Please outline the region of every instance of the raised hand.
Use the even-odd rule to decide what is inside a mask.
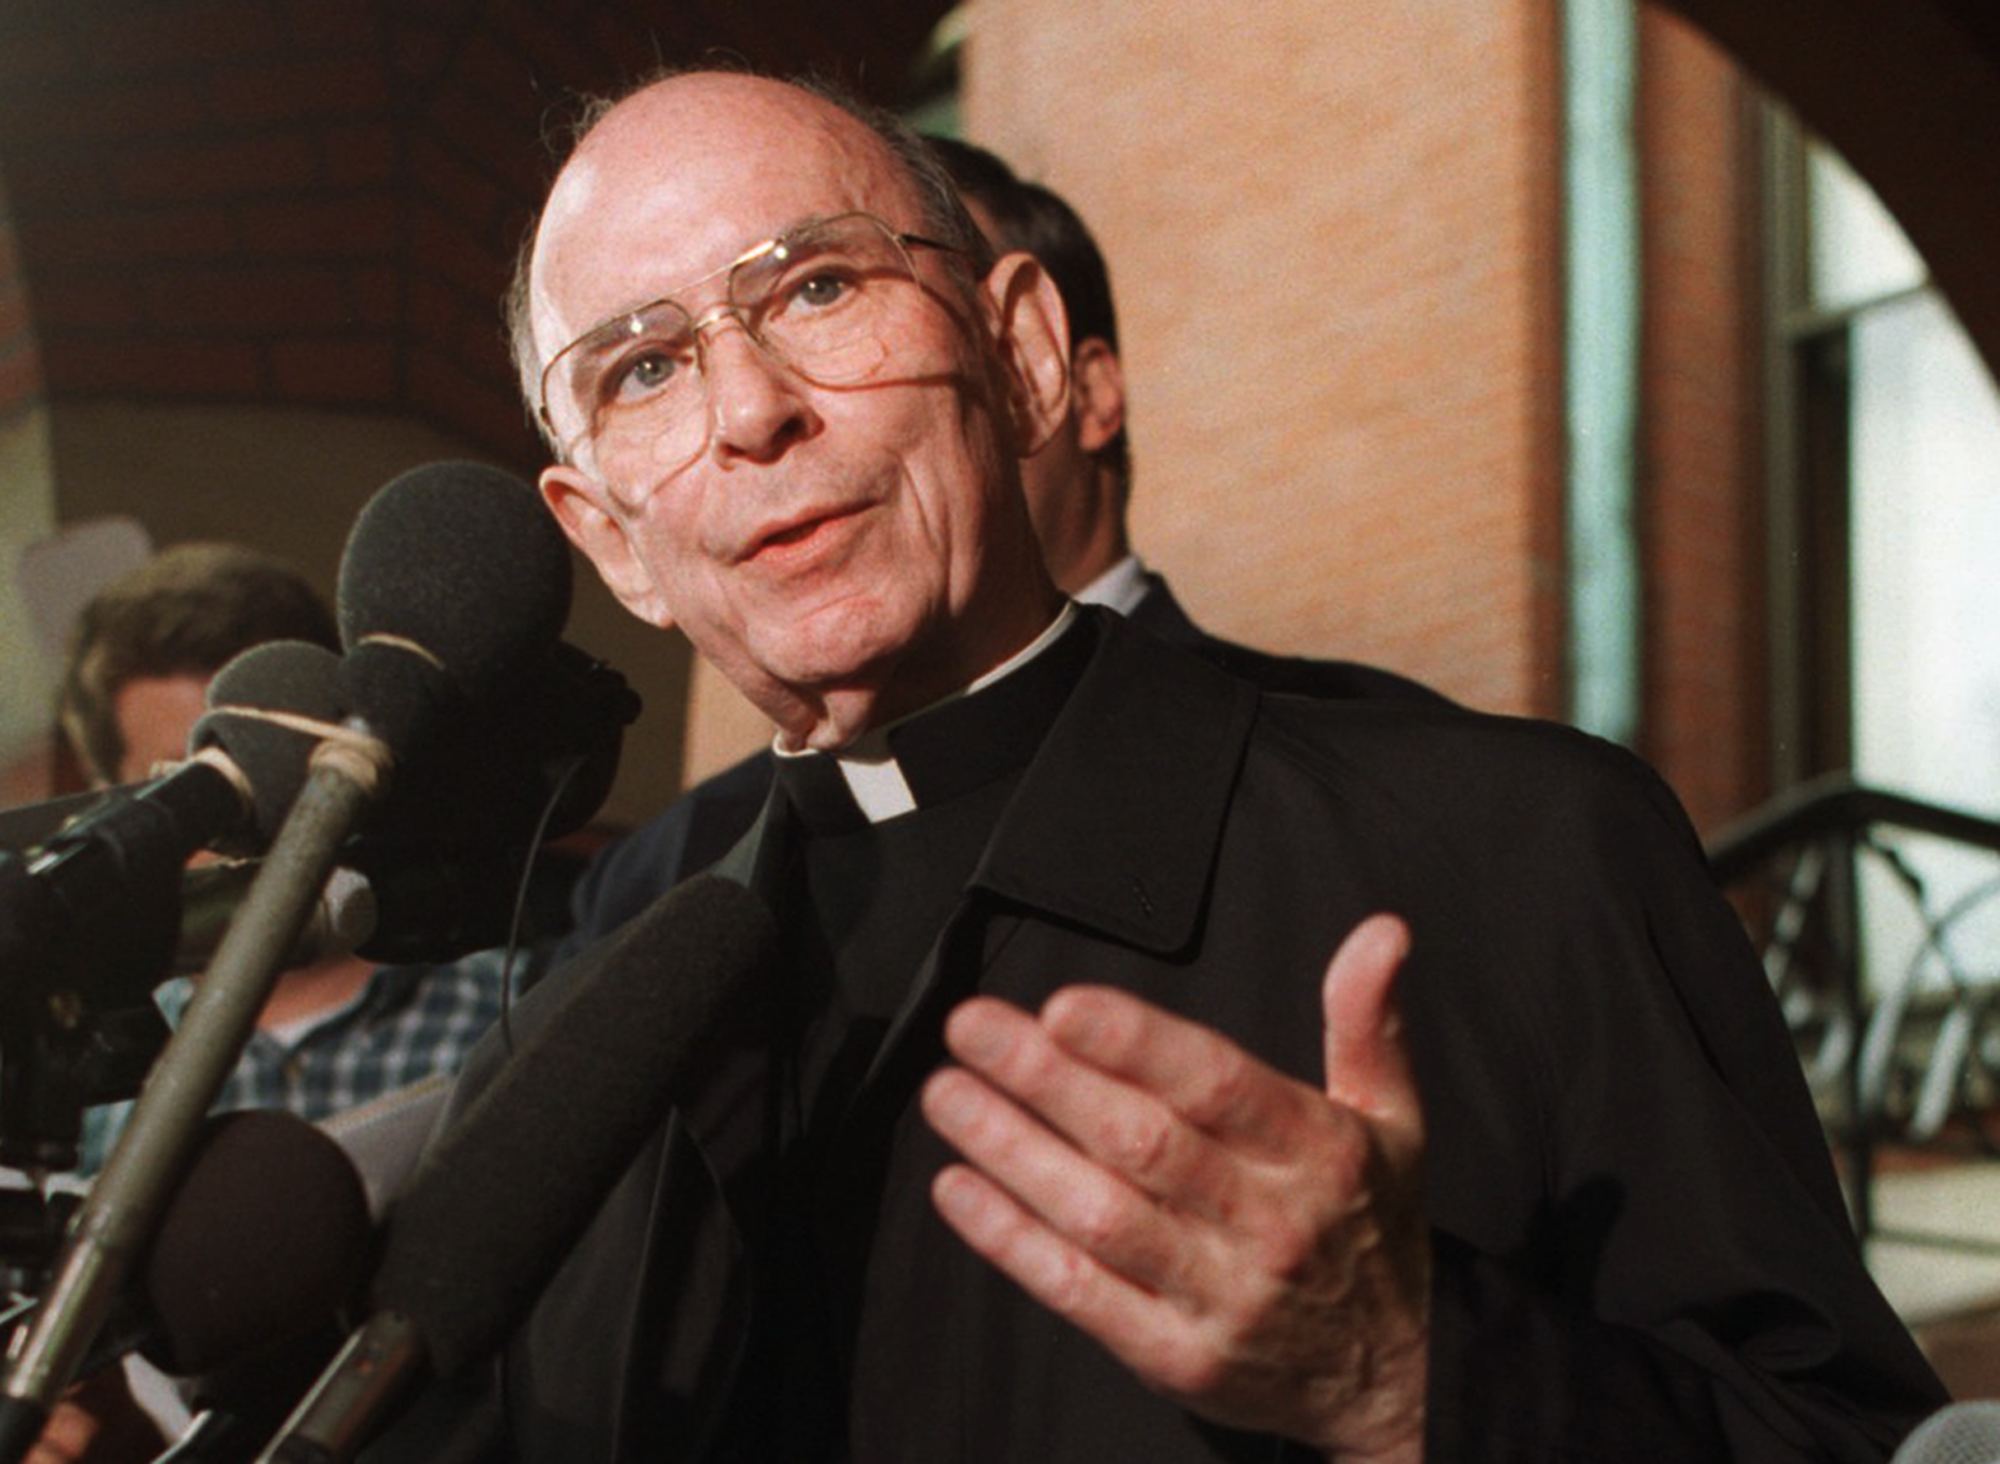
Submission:
[[[1036,1017],[988,997],[966,1001],[946,1021],[946,1044],[961,1066],[934,1074],[922,1097],[926,1118],[965,1158],[938,1174],[933,1199],[962,1238],[1042,1303],[1096,1337],[1150,1386],[1217,1422],[1290,1436],[1343,1460],[1420,1460],[1428,1354],[1429,1248],[1420,1195],[1422,1116],[1390,988],[1409,944],[1401,921],[1378,915],[1357,926],[1328,965],[1322,993],[1327,1081],[1321,1091],[1268,1067],[1216,1033],[1114,989],[1080,986],[1058,992]]]

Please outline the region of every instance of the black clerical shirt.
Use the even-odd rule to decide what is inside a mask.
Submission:
[[[765,1407],[739,1411],[733,1434],[770,1440],[771,1457],[801,1460],[844,1457],[842,1413],[856,1304],[843,1280],[859,1273],[849,1253],[865,1247],[879,1195],[881,1134],[856,1109],[871,1066],[894,1022],[915,1020],[935,1029],[961,992],[914,992],[913,979],[974,874],[1009,798],[1095,649],[1097,629],[1077,618],[1031,659],[976,692],[954,698],[888,729],[886,746],[916,806],[893,817],[872,822],[852,793],[835,755],[779,758],[778,779],[793,833],[779,912],[789,971],[786,1066],[780,1076],[779,1179],[774,1210],[755,1247],[761,1284],[747,1370]],[[929,1066],[873,1076],[867,1109],[887,1096],[899,1105]],[[775,1412],[768,1407],[774,1380],[785,1403]],[[942,1049],[932,1040],[917,1047],[933,1061]]]

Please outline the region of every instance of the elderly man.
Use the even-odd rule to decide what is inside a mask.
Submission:
[[[540,484],[559,521],[634,614],[685,633],[777,726],[778,789],[723,866],[780,910],[791,969],[781,1016],[757,1061],[689,1101],[636,1159],[509,1348],[503,1420],[516,1453],[534,1459],[979,1460],[1880,1459],[1940,1391],[1860,1266],[1814,1117],[1760,974],[1669,793],[1626,755],[1563,729],[1416,706],[1275,697],[1057,593],[1020,497],[1018,464],[1058,430],[1070,405],[1062,301],[1031,257],[990,258],[935,163],[890,125],[807,90],[745,75],[692,72],[651,83],[597,116],[553,186],[524,279],[537,404],[561,453]]]

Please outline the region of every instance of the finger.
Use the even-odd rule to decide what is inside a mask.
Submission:
[[[933,1181],[933,1201],[942,1217],[970,1248],[1001,1271],[1047,1309],[1095,1337],[1141,1375],[1172,1386],[1171,1371],[1187,1331],[1185,1321],[1169,1303],[1122,1278],[1050,1228],[989,1179],[966,1166],[948,1166]]]
[[[1180,1116],[1217,1140],[1267,1158],[1281,1155],[1322,1095],[1261,1062],[1217,1032],[1167,1012],[1125,992],[1105,987],[1075,986],[1058,991],[1043,1008],[1040,1023],[1061,1048],[1099,1070],[1153,1094]]]
[[[1095,1162],[996,1090],[965,1070],[946,1069],[933,1076],[922,1091],[921,1106],[927,1120],[973,1167],[1035,1217],[1102,1266],[1149,1290],[1185,1288],[1199,1262],[1199,1243],[1169,1215],[1116,1172]]]
[[[1410,948],[1408,927],[1395,916],[1382,914],[1363,920],[1345,939],[1329,963],[1322,988],[1327,1096],[1369,1118],[1374,1124],[1411,1140],[1421,1138],[1421,1112],[1400,1012],[1394,996],[1394,983]]]
[[[946,1023],[946,1046],[958,1059],[1091,1156],[1149,1194],[1211,1211],[1229,1205],[1236,1181],[1212,1143],[1157,1094],[1086,1062],[1054,1040],[1041,1022],[1009,1004],[977,997],[956,1008]]]

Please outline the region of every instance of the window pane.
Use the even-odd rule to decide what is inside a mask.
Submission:
[[[1861,781],[1969,812],[2000,817],[2000,414],[1991,379],[1963,331],[1937,298],[1927,292],[1873,308],[1853,320],[1852,544],[1856,775]],[[1877,988],[1897,982],[1915,954],[1921,967],[1939,953],[1927,953],[1903,896],[1878,875],[1867,895],[1870,973]],[[1905,858],[1926,887],[1926,906],[1935,914],[1996,875],[1992,856],[1898,835]],[[1984,980],[2000,972],[2000,902],[1983,901],[1955,923],[1948,942],[1957,963]]]
[[[1888,212],[1838,155],[1822,143],[1810,143],[1807,158],[1808,204],[1811,220],[1809,304],[1816,309],[1844,309],[1922,284],[1927,276],[1922,260]]]
[[[1896,784],[1929,797],[2000,815],[2000,413],[1987,372],[1958,325],[1933,295],[1923,294],[1868,312],[1853,323],[1854,623],[1857,666],[1856,768],[1864,777]]]

